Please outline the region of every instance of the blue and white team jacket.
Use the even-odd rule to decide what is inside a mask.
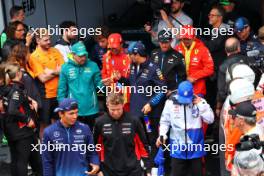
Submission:
[[[170,138],[169,142],[170,146],[169,148],[171,157],[181,159],[190,159],[199,158],[205,155],[204,146],[204,136],[202,126],[202,122],[209,124],[213,123],[214,119],[214,114],[209,104],[203,99],[196,105],[192,104],[186,105],[179,104],[177,101],[177,97],[175,94],[173,97],[167,100],[160,120],[160,136],[167,138],[166,133],[170,130]]]

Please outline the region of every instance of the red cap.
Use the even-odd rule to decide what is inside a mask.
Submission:
[[[121,46],[122,42],[122,36],[118,33],[115,33],[111,34],[108,38],[108,48],[119,48]]]
[[[180,39],[194,39],[195,37],[195,28],[194,30],[193,26],[189,25],[184,25],[184,26],[180,28]]]

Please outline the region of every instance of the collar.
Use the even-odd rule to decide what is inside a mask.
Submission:
[[[11,81],[10,84],[15,86],[16,87],[24,89],[24,84],[20,81]]]

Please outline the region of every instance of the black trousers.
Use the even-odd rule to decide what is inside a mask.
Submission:
[[[191,176],[202,176],[202,158],[192,159],[187,160],[174,158],[171,158],[171,168],[172,168],[171,172],[171,176],[186,176],[190,173]]]
[[[93,114],[95,115],[83,116],[78,116],[78,121],[79,121],[89,126],[90,130],[93,131],[93,128],[95,124],[95,119],[100,115],[98,114]]]
[[[34,150],[31,144],[37,145],[37,138],[32,136],[22,139],[20,139],[16,141],[8,141],[9,147],[10,147],[11,159],[11,175],[14,176],[27,176],[28,174],[28,164],[30,164],[34,173],[39,176],[42,175],[42,166],[39,152]]]

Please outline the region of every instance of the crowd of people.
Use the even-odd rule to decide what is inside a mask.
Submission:
[[[33,176],[78,176],[82,175],[117,176],[160,176],[164,175],[181,176],[193,175],[198,176],[206,175],[205,160],[206,153],[205,144],[225,145],[227,149],[219,150],[220,176],[264,175],[264,163],[262,147],[264,138],[264,94],[264,26],[260,27],[256,36],[250,27],[250,20],[232,12],[236,3],[226,0],[221,0],[219,4],[212,7],[208,15],[208,20],[212,30],[219,31],[206,36],[197,34],[191,18],[183,12],[184,0],[171,0],[170,12],[161,9],[159,22],[154,25],[147,24],[143,27],[156,47],[151,53],[147,50],[143,41],[130,41],[127,48],[123,45],[125,41],[120,33],[112,33],[108,27],[102,26],[100,35],[94,36],[95,46],[88,49],[74,32],[78,27],[74,21],[63,21],[59,27],[65,30],[59,40],[53,46],[47,29],[39,28],[33,32],[24,22],[25,16],[23,8],[19,6],[13,6],[10,10],[11,21],[1,34],[0,85],[0,129],[2,145],[8,145],[11,157],[11,176],[28,176],[30,166]],[[175,31],[188,31],[183,33],[175,35]],[[231,33],[221,33],[221,31],[234,31]]]

